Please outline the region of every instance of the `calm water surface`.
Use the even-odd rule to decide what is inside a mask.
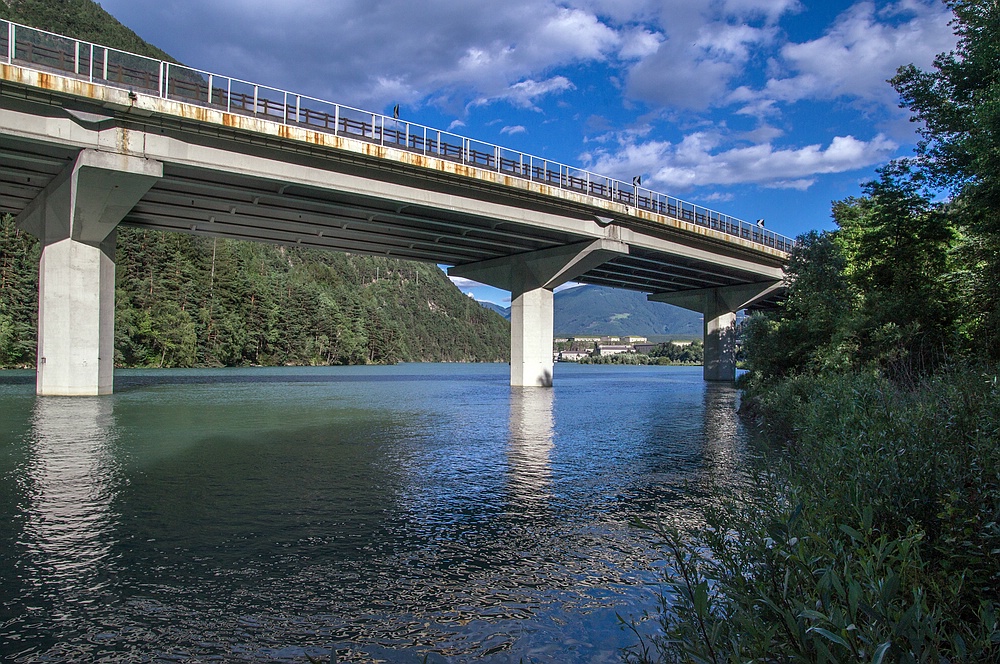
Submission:
[[[35,398],[32,373],[0,371],[0,658],[6,661],[250,661],[367,661],[614,662],[635,637],[619,627],[616,613],[637,619],[654,606],[662,554],[651,538],[628,522],[668,514],[697,519],[698,508],[739,483],[745,435],[735,416],[736,391],[701,381],[701,368],[557,366],[554,390],[510,388],[507,365],[415,365],[390,367],[152,371],[117,371],[115,395],[96,398]]]

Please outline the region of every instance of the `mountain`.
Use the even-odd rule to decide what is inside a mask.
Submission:
[[[115,361],[117,366],[206,366],[394,363],[398,361],[507,361],[509,357],[509,322],[469,300],[436,265],[146,230],[123,226],[119,227],[116,260]],[[9,215],[0,217],[0,368],[34,366],[37,334],[38,241],[18,229]],[[154,57],[169,59],[163,52],[146,43],[90,0],[0,0],[0,18]]]
[[[0,18],[130,52],[173,62],[177,62],[161,50],[146,42],[108,13],[97,3],[90,0],[0,0]]]
[[[554,330],[559,335],[644,335],[701,336],[703,327],[701,314],[666,304],[647,301],[645,293],[587,285],[561,291],[555,294]]]
[[[510,307],[503,307],[491,302],[479,302],[483,307],[498,314],[509,321],[511,316]]]
[[[554,327],[557,335],[571,336],[576,335],[664,335],[680,337],[688,336],[697,337],[702,336],[702,318],[700,314],[666,304],[648,301],[643,293],[596,286],[581,286],[554,293]],[[510,309],[488,302],[480,302],[482,306],[498,313],[506,319],[510,320]]]

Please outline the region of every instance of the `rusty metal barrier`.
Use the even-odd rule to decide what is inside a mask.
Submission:
[[[0,21],[0,61],[81,78],[87,81],[240,114],[308,128],[448,160],[619,203],[694,224],[785,252],[791,251],[795,240],[746,221],[617,179],[412,122],[234,78],[118,50],[6,21]]]

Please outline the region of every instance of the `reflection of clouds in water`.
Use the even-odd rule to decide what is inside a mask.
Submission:
[[[547,500],[552,479],[552,474],[550,454],[553,446],[554,430],[553,410],[554,390],[550,389],[529,387],[523,388],[511,387],[510,402],[510,444],[508,455],[510,470],[510,482],[513,495],[519,502]]]
[[[116,518],[110,506],[117,488],[118,476],[111,450],[114,426],[112,403],[107,397],[38,397],[33,416],[30,459],[26,471],[27,504],[23,541],[27,549],[26,580],[34,586],[51,588],[51,598],[58,603],[86,605],[99,600],[99,592],[105,583],[107,559],[114,543],[113,530]]]

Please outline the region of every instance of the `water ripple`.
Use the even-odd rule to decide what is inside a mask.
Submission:
[[[134,378],[133,388],[106,399],[36,399],[29,422],[0,435],[0,474],[13,480],[0,494],[13,525],[0,533],[1,600],[0,656],[11,661],[305,662],[309,657],[335,661],[613,662],[632,637],[617,626],[616,614],[638,617],[649,607],[664,557],[649,535],[628,525],[635,517],[698,519],[700,507],[741,480],[742,431],[734,419],[735,391],[703,384],[697,372],[664,368],[618,371],[601,368],[561,368],[555,390],[518,390],[506,386],[506,367],[418,367],[293,371],[285,382],[280,371],[225,373],[221,382],[210,373],[182,372],[166,383],[145,372]],[[0,387],[0,407],[22,403],[21,386]]]

